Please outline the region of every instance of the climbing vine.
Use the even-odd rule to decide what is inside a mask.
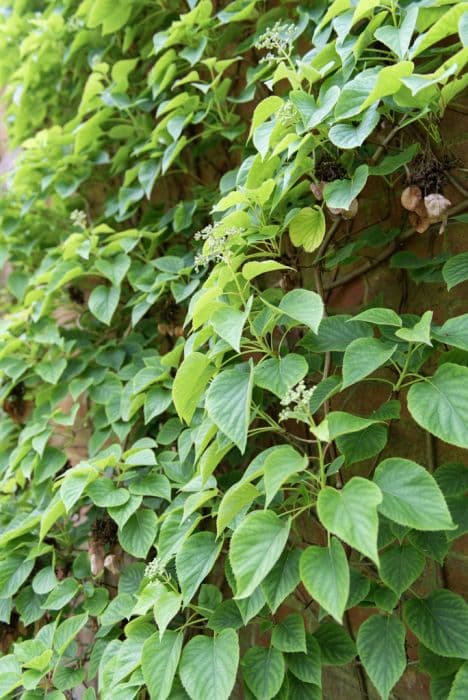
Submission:
[[[452,249],[452,230],[467,222],[466,165],[456,147],[445,142],[441,125],[451,105],[466,114],[468,3],[451,0],[319,0],[315,3],[196,0],[4,0],[0,9],[0,80],[11,157],[0,190],[0,401],[0,698],[70,698],[203,700],[322,698],[322,682],[338,665],[355,678],[362,696],[397,697],[408,669],[428,676],[434,700],[465,699],[468,680],[468,612],[464,599],[447,585],[443,562],[466,529],[467,472],[459,457],[468,445],[468,313],[434,319],[432,290],[437,283],[448,301],[468,279],[468,253]],[[348,312],[332,296],[379,267],[427,288],[427,308],[418,316],[376,294]],[[425,456],[399,438],[399,426],[409,423],[426,437]],[[433,241],[432,255],[422,259],[410,247],[421,236]],[[453,446],[454,460],[439,464],[435,443]]]

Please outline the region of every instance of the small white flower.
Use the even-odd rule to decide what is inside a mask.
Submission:
[[[196,273],[202,267],[206,266],[211,262],[220,262],[226,259],[229,254],[228,245],[228,239],[233,236],[244,232],[244,228],[240,227],[235,227],[225,228],[219,223],[207,226],[194,234],[194,240],[199,241],[203,241],[203,250],[195,256],[194,265]]]
[[[144,576],[150,580],[154,580],[159,578],[165,574],[165,567],[161,563],[157,556],[155,559],[148,563],[145,569]]]
[[[85,211],[75,209],[77,210],[72,211],[70,215],[70,219],[75,226],[83,230],[87,228],[87,219]]]
[[[298,120],[298,112],[296,108],[292,102],[285,102],[280,108],[276,114],[278,121],[285,126],[290,126],[295,124]]]
[[[314,386],[307,388],[303,379],[295,386],[290,388],[284,397],[281,399],[280,404],[284,407],[279,414],[279,421],[283,421],[291,417],[298,417],[302,414],[308,412],[310,399],[314,392],[316,387]]]
[[[261,60],[269,62],[280,60],[286,55],[288,55],[295,38],[295,29],[294,25],[285,23],[278,21],[273,26],[268,29],[260,36],[255,45],[258,50],[267,50],[270,52]]]

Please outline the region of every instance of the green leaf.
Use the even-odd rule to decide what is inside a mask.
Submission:
[[[468,471],[463,463],[456,462],[451,462],[442,465],[435,470],[434,477],[446,498],[453,496],[463,495],[468,489]]]
[[[468,607],[463,599],[453,592],[446,590],[436,590],[426,598],[409,600],[404,604],[403,613],[405,622],[418,639],[433,652],[444,657],[456,657],[468,659],[468,646],[466,640],[466,631],[468,627]]]
[[[290,96],[291,101],[300,113],[304,128],[309,130],[324,122],[325,118],[330,114],[340,95],[340,89],[336,85],[331,87],[320,96],[317,101],[312,95],[300,90],[291,91]]]
[[[121,506],[129,500],[130,496],[129,492],[125,489],[116,487],[112,479],[105,477],[97,479],[87,486],[86,492],[90,497],[94,504],[100,507],[110,507]]]
[[[356,656],[356,650],[354,642],[346,631],[341,626],[334,622],[329,623],[322,623],[314,633],[314,637],[318,642],[320,649],[322,663],[325,665],[336,665],[340,666],[350,662]]]
[[[65,578],[64,580],[60,581],[54,590],[49,595],[42,606],[43,609],[48,610],[60,610],[72,600],[79,590],[78,582],[72,578]]]
[[[303,618],[297,612],[289,615],[281,622],[273,627],[271,643],[275,648],[283,652],[306,652],[306,638]]]
[[[32,581],[32,586],[33,590],[37,595],[41,595],[49,593],[56,586],[58,582],[56,577],[54,568],[52,566],[48,566],[38,571],[35,575]]]
[[[255,108],[252,118],[249,139],[260,124],[262,124],[268,119],[283,105],[283,99],[277,96],[272,95],[262,100]]]
[[[342,546],[336,538],[331,538],[330,545],[326,547],[311,546],[305,549],[301,557],[300,568],[302,582],[309,593],[319,604],[339,622],[341,623],[349,593],[350,574],[346,555]]]
[[[92,292],[89,298],[88,304],[91,312],[98,320],[107,325],[109,325],[116,310],[120,299],[120,289],[113,286],[110,287],[102,285],[98,285]]]
[[[179,550],[183,543],[195,528],[200,518],[199,514],[194,514],[183,520],[183,513],[178,510],[169,513],[164,519],[161,526],[157,543],[158,555],[163,563],[167,563]]]
[[[384,97],[395,94],[400,88],[402,84],[402,79],[411,75],[415,65],[410,61],[401,61],[397,63],[380,69],[373,88],[368,96],[361,105],[360,110],[361,111],[372,105]]]
[[[254,646],[248,649],[242,660],[242,670],[245,683],[254,695],[257,700],[269,700],[277,694],[281,687],[285,673],[285,664],[283,654],[278,650],[272,647],[268,648]]]
[[[227,629],[212,637],[199,635],[191,639],[183,650],[179,670],[179,674],[184,687],[192,700],[205,700],[209,698],[215,698],[221,700],[229,700],[235,682],[239,660],[239,644],[236,632],[231,629]]]
[[[468,433],[466,429],[468,422],[468,368],[450,363],[445,363],[436,372],[433,377],[428,378],[424,381],[412,385],[408,393],[408,408],[415,421],[422,427],[446,442],[461,447],[468,448]]]
[[[15,606],[17,611],[21,617],[21,620],[24,625],[28,625],[38,620],[44,616],[44,611],[41,606],[46,598],[42,595],[35,594],[31,586],[24,586],[15,598]],[[7,619],[6,622],[9,623],[11,612],[12,603],[11,599],[2,599],[3,605],[10,603],[10,609],[6,615]]]
[[[146,425],[157,416],[165,412],[172,402],[172,397],[171,392],[158,387],[149,390],[146,396],[144,406],[144,415],[145,425]]]
[[[247,442],[247,435],[250,422],[250,408],[253,380],[253,366],[244,364],[221,372],[215,377],[208,390],[206,398],[206,410],[211,419],[225,435],[237,445],[241,453],[244,453]]]
[[[419,321],[411,328],[401,328],[394,332],[396,336],[410,343],[421,343],[432,346],[432,343],[430,339],[431,331],[431,324],[433,313],[432,311],[426,311]]]
[[[173,683],[180,657],[182,648],[183,636],[183,632],[167,631],[162,639],[159,633],[155,633],[145,641],[142,651],[141,666],[144,680],[152,700],[165,700],[170,696]]]
[[[378,424],[374,424],[362,430],[336,438],[337,447],[344,457],[348,466],[354,463],[368,459],[380,453],[384,448],[387,442],[388,432],[385,425]]]
[[[353,341],[348,347],[345,352],[343,362],[343,380],[342,389],[352,385],[371,374],[379,367],[385,364],[392,356],[397,349],[397,345],[390,346],[375,338],[360,338]]]
[[[370,580],[359,571],[353,568],[350,568],[350,591],[346,605],[346,609],[352,609],[361,603],[368,596],[370,588]]]
[[[382,581],[394,591],[399,596],[408,589],[411,584],[422,574],[425,564],[425,559],[414,547],[409,544],[399,544],[383,550],[380,555],[380,574]]]
[[[281,604],[296,588],[300,582],[299,563],[302,550],[296,549],[283,552],[283,553],[270,572],[262,582],[261,587],[264,593],[268,605],[274,614]]]
[[[222,601],[209,617],[207,625],[209,629],[219,632],[226,628],[239,629],[245,625],[238,606],[234,600],[230,599]]]
[[[271,570],[281,555],[288,538],[291,523],[290,519],[278,517],[273,511],[265,510],[263,511],[254,511],[247,516],[233,534],[230,545],[229,558],[236,582],[237,589],[235,597],[239,599],[248,597],[264,579]]]
[[[442,269],[442,274],[449,291],[454,287],[468,279],[468,251],[454,256],[451,256],[444,265]]]
[[[441,327],[433,329],[431,336],[440,342],[468,351],[468,313],[460,316],[452,318],[446,321]]]
[[[217,521],[217,537],[223,532],[225,528],[229,526],[239,512],[246,506],[251,504],[261,493],[249,482],[243,483],[237,482],[225,493],[218,508]]]
[[[136,511],[119,530],[119,541],[124,550],[133,556],[141,558],[145,558],[154,542],[157,531],[157,515],[151,510],[146,508]]]
[[[325,217],[323,211],[320,207],[307,207],[302,209],[291,219],[289,228],[290,238],[294,246],[298,247],[302,245],[306,252],[312,252],[320,246],[325,234]]]
[[[302,681],[308,683],[312,683],[317,686],[321,686],[321,657],[320,648],[318,643],[314,636],[307,634],[306,639],[307,653],[286,654],[286,660],[289,671],[297,678]]]
[[[87,23],[89,27],[94,28],[102,23],[102,31],[103,35],[114,33],[126,24],[131,14],[133,7],[133,3],[126,0],[96,0],[90,7],[88,12]]]
[[[421,53],[434,44],[456,33],[459,22],[461,18],[468,10],[468,2],[460,2],[448,10],[444,11],[441,17],[434,23],[430,27],[428,31],[420,35],[414,43],[410,56],[413,58]]]
[[[382,500],[382,495],[379,488],[371,482],[360,477],[352,477],[340,492],[328,485],[320,491],[317,502],[317,509],[320,520],[325,528],[378,564],[377,541],[378,524],[377,507]]]
[[[255,367],[254,380],[257,386],[267,389],[280,398],[283,398],[291,387],[295,386],[299,381],[305,377],[308,372],[308,366],[305,358],[300,355],[293,353],[289,353],[285,357],[279,358],[270,358],[262,362]]]
[[[289,445],[282,445],[274,448],[266,458],[263,467],[265,491],[265,508],[269,505],[282,485],[289,480],[294,475],[306,469],[308,462],[308,458],[304,455],[302,455]]]
[[[411,161],[419,150],[420,147],[418,142],[415,142],[403,150],[393,155],[386,155],[378,165],[374,165],[369,168],[369,174],[383,176],[391,174],[398,170],[404,165]]]
[[[390,309],[377,307],[368,309],[349,319],[349,322],[356,322],[358,321],[371,323],[377,325],[384,325],[401,327],[402,321],[399,315],[394,311]]]
[[[468,662],[465,662],[460,668],[457,673],[454,680],[449,694],[447,700],[465,700],[468,695]]]
[[[367,165],[361,165],[356,170],[351,179],[337,180],[326,184],[324,188],[324,199],[328,206],[334,208],[348,210],[352,202],[360,193],[363,189],[367,181],[369,169]]]
[[[279,308],[282,312],[293,319],[317,332],[324,313],[324,307],[323,302],[320,296],[314,292],[303,289],[296,289],[287,293],[280,301]]]
[[[416,24],[419,8],[411,4],[406,10],[404,18],[399,27],[388,25],[378,28],[375,32],[375,38],[387,46],[397,55],[400,60],[404,58],[407,53]]]
[[[201,584],[213,567],[220,552],[223,542],[216,543],[215,535],[210,532],[200,532],[191,536],[186,540],[177,554],[176,559],[176,566],[177,574],[184,601],[184,605],[188,605]]]
[[[4,558],[0,563],[0,598],[7,598],[15,594],[28,577],[34,567],[34,559],[27,560],[19,553],[14,556]]]
[[[442,493],[435,480],[423,467],[412,461],[400,458],[390,458],[383,461],[377,468],[374,475],[374,482],[380,489],[384,497],[377,508],[384,516],[401,524],[419,530],[442,530],[451,529],[455,527]]]
[[[309,332],[303,339],[300,344],[304,347],[314,352],[326,352],[331,351],[344,352],[350,343],[357,338],[372,336],[372,330],[368,324],[360,322],[352,323],[348,323],[352,317],[345,315],[339,315],[323,318],[318,330],[318,335]]]
[[[67,366],[67,361],[63,358],[59,358],[54,361],[43,361],[35,366],[35,371],[45,382],[56,385],[65,370]]]
[[[357,416],[341,411],[332,411],[326,420],[328,435],[327,440],[333,440],[341,436],[362,431],[371,426],[379,423],[381,421],[371,418],[365,418]]]
[[[383,700],[387,700],[391,690],[403,673],[406,667],[405,636],[405,627],[397,617],[373,615],[360,626],[357,637],[357,650],[367,673],[378,691]]]
[[[145,476],[132,480],[129,485],[130,492],[134,495],[148,495],[164,499],[170,502],[171,498],[171,488],[169,480],[164,475],[150,472]]]
[[[251,595],[241,600],[236,599],[235,602],[241,614],[243,625],[245,628],[249,621],[256,617],[265,605],[265,597],[260,586],[255,589]]]
[[[96,261],[96,269],[100,272],[108,279],[115,288],[119,288],[130,267],[131,261],[130,257],[127,255],[122,253],[111,259],[101,258]]]
[[[371,596],[374,599],[375,607],[388,612],[392,612],[396,606],[398,602],[398,598],[395,592],[385,586],[375,585],[372,590]]]
[[[161,638],[162,638],[169,623],[180,610],[182,603],[182,596],[171,589],[167,588],[163,583],[157,581],[157,589],[155,597],[153,611],[156,623],[158,627]]]
[[[215,370],[212,366],[208,357],[202,353],[194,352],[186,357],[179,368],[173,383],[172,392],[174,405],[179,416],[189,425],[207,384]]]
[[[53,642],[53,649],[62,655],[79,632],[84,627],[88,620],[88,613],[83,613],[83,614],[72,616],[68,618],[58,626],[55,632]]]
[[[432,532],[410,531],[408,538],[411,544],[415,546],[423,555],[435,560],[442,564],[448,552],[450,546],[446,532]]]
[[[88,465],[78,465],[72,469],[68,470],[60,488],[60,497],[68,512],[80,498],[86,487],[97,475],[96,469]]]
[[[263,261],[253,261],[245,263],[242,269],[242,274],[245,279],[249,281],[265,273],[279,270],[290,269],[290,266],[285,265],[276,261],[270,260]]]
[[[332,127],[329,132],[329,138],[332,143],[339,148],[344,149],[352,149],[361,146],[374,130],[380,119],[380,113],[373,107],[367,110],[361,117],[359,123],[355,126],[348,124],[337,124]]]
[[[240,343],[244,326],[248,318],[251,302],[247,306],[245,313],[230,307],[223,307],[216,310],[211,318],[211,324],[217,335],[224,339],[236,352],[240,352]]]

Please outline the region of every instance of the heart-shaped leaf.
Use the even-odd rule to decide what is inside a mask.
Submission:
[[[344,488],[340,491],[328,486],[320,491],[317,502],[317,510],[320,519],[325,528],[374,561],[378,564],[377,542],[378,522],[377,507],[382,500],[382,494],[379,488],[371,482],[360,477],[353,477],[347,483]]]
[[[464,448],[468,448],[468,432],[466,428],[468,421],[468,368],[450,363],[444,363],[433,376],[413,385],[408,392],[408,408],[415,421],[425,429],[446,442]]]

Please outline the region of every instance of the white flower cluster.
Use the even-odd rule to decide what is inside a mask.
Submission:
[[[87,220],[86,213],[81,210],[73,210],[70,215],[70,219],[74,225],[83,230],[87,228]]]
[[[81,19],[76,17],[72,17],[70,18],[69,18],[66,24],[66,29],[67,27],[68,31],[75,32],[85,27],[85,22]]]
[[[315,390],[315,387],[306,388],[305,382],[302,380],[294,387],[290,388],[285,396],[281,399],[280,404],[284,407],[279,416],[279,421],[283,421],[298,414],[308,411],[310,399]]]
[[[261,60],[269,62],[282,59],[284,55],[288,55],[295,38],[295,28],[293,24],[288,24],[278,21],[261,35],[255,45],[258,50],[267,50],[270,52]]]
[[[276,115],[278,120],[282,125],[286,126],[290,126],[295,124],[298,120],[298,112],[296,106],[291,102],[285,102],[278,111]]]
[[[196,273],[202,267],[206,266],[211,262],[219,262],[225,259],[227,253],[226,249],[226,245],[229,238],[237,234],[243,233],[245,229],[241,227],[236,227],[224,228],[221,234],[217,233],[220,227],[219,224],[205,226],[205,228],[194,234],[195,241],[204,241],[203,252],[196,255],[194,263]]]
[[[166,571],[165,572],[165,567],[161,563],[157,556],[152,561],[148,563],[145,569],[144,576],[152,581],[161,577],[165,575]]]

